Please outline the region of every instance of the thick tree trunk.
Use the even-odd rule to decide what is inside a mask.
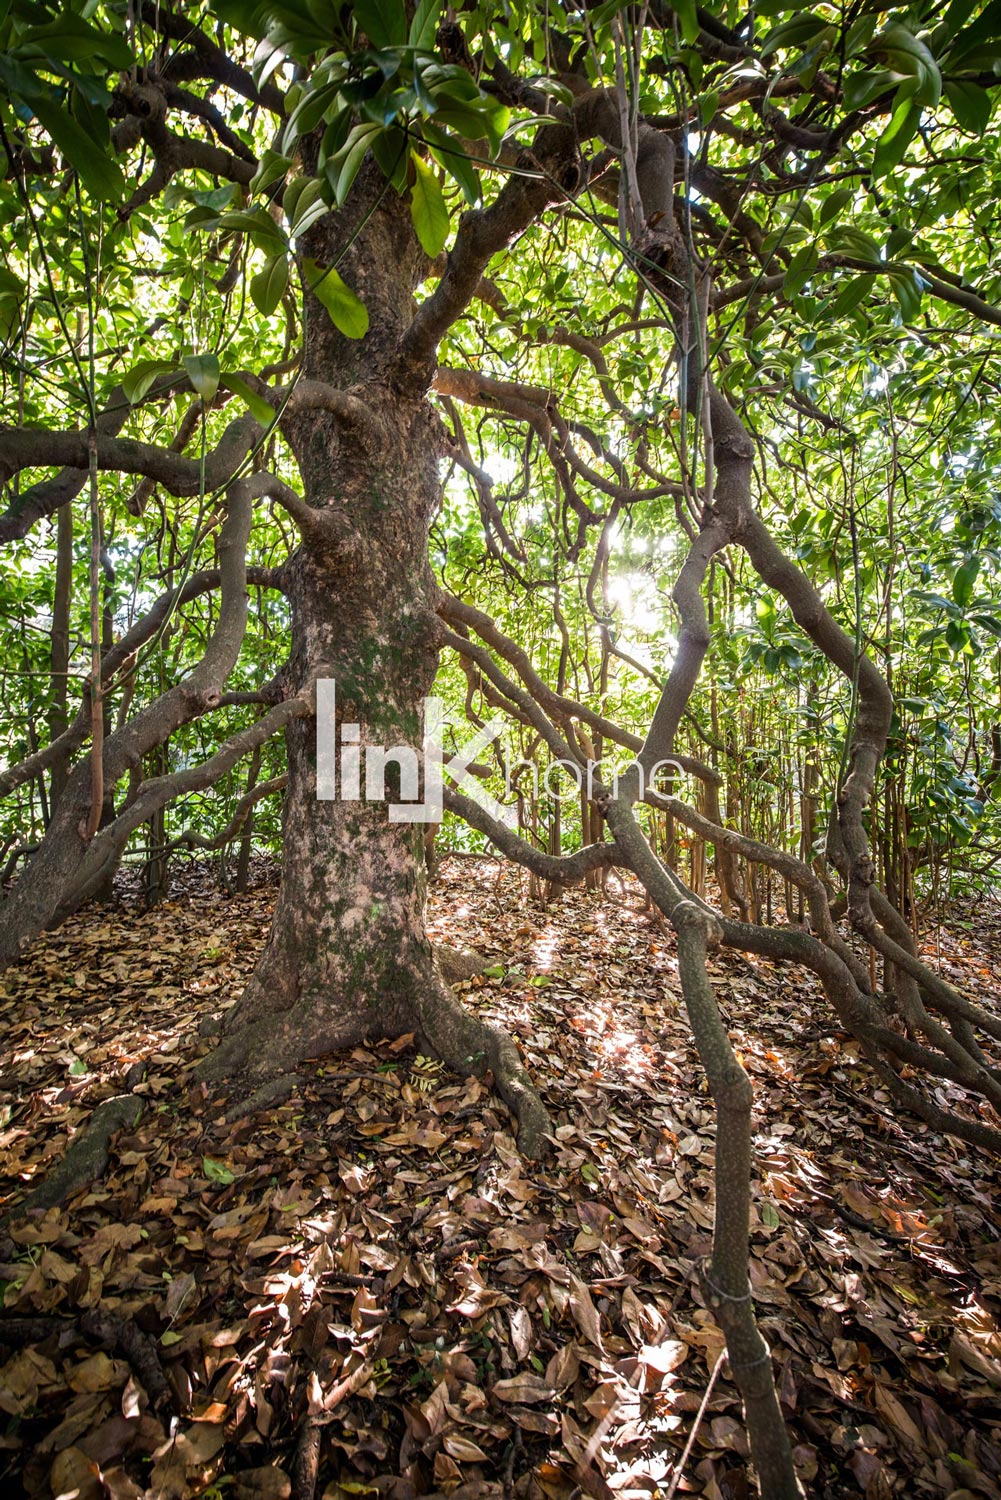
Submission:
[[[339,763],[354,755],[351,726],[359,726],[360,790],[373,800],[355,800],[339,774],[336,799],[318,800],[316,719],[301,719],[287,728],[288,783],[284,817],[282,881],[272,931],[260,965],[230,1023],[237,1032],[226,1054],[255,1056],[254,1033],[262,1027],[269,1035],[269,1066],[294,1066],[301,1058],[367,1037],[413,1030],[413,998],[431,979],[431,956],[423,925],[425,886],[422,825],[390,821],[388,804],[400,790],[392,763],[386,774],[386,800],[374,800],[374,778],[364,774],[369,751],[397,746],[421,750],[424,699],[432,687],[437,658],[433,584],[427,560],[427,530],[438,497],[437,442],[424,404],[387,419],[387,449],[374,456],[356,452],[348,469],[337,453],[339,437],[334,424],[318,415],[302,463],[309,503],[351,521],[351,536],[331,549],[327,528],[306,538],[285,574],[292,613],[294,687],[298,689],[316,675],[336,682],[336,740]]]
[[[423,393],[402,392],[383,375],[413,314],[413,291],[427,268],[405,206],[373,170],[361,177],[345,211],[319,222],[300,249],[323,266],[339,263],[343,277],[366,302],[371,322],[366,339],[353,343],[339,334],[315,299],[309,296],[303,376],[360,393],[373,415],[375,436],[345,435],[335,416],[317,410],[286,423],[312,517],[302,526],[302,543],[284,573],[292,614],[291,690],[299,691],[316,677],[336,682],[337,796],[318,800],[316,719],[298,719],[286,731],[289,776],[284,818],[282,883],[270,936],[259,967],[226,1023],[227,1036],[203,1064],[203,1077],[237,1076],[269,1093],[279,1076],[311,1057],[370,1038],[416,1032],[424,1044],[461,1071],[493,1071],[499,1090],[519,1115],[521,1147],[534,1155],[549,1123],[508,1039],[461,1010],[438,971],[424,927],[426,884],[423,824],[392,821],[388,805],[400,799],[400,768],[389,760],[382,799],[367,770],[371,760],[399,745],[422,751],[425,699],[431,690],[439,656],[436,588],[428,560],[428,528],[441,499],[439,425]],[[342,746],[351,750],[357,734],[363,801],[343,784]]]

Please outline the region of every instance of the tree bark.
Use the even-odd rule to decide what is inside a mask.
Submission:
[[[371,323],[364,341],[346,340],[308,291],[303,377],[362,391],[374,418],[368,434],[346,436],[336,415],[321,410],[294,415],[284,425],[299,468],[308,510],[299,517],[302,542],[283,573],[293,621],[289,688],[301,692],[316,678],[335,679],[336,719],[320,729],[335,736],[339,780],[334,800],[317,799],[317,719],[304,716],[286,729],[288,786],[284,810],[282,882],[266,951],[242,998],[226,1019],[224,1040],[202,1065],[205,1078],[235,1075],[260,1087],[307,1059],[372,1038],[415,1033],[444,1060],[464,1072],[492,1069],[499,1090],[519,1116],[521,1145],[530,1155],[540,1151],[549,1121],[522,1071],[513,1043],[460,1009],[438,971],[424,925],[426,889],[423,824],[392,821],[388,805],[399,800],[401,769],[387,755],[395,746],[422,753],[425,701],[435,679],[441,630],[428,554],[429,525],[441,501],[442,430],[420,388],[400,388],[389,375],[400,339],[413,317],[413,294],[428,265],[413,234],[407,204],[386,191],[377,168],[369,164],[341,212],[329,215],[305,235],[299,251],[324,267],[338,263],[342,277],[365,301]],[[357,740],[361,797],[344,783],[344,745],[350,758]],[[380,801],[373,768],[381,747],[386,752],[385,795]]]
[[[68,728],[68,677],[70,657],[70,617],[72,598],[73,538],[73,518],[72,503],[66,503],[57,511],[57,555],[51,638],[52,701],[49,713],[49,742],[55,742]],[[50,807],[54,808],[67,782],[69,753],[51,766]]]

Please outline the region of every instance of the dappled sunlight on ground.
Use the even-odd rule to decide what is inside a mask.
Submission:
[[[222,1105],[190,1081],[203,1015],[237,1000],[266,935],[273,891],[228,899],[193,881],[185,899],[149,912],[96,908],[44,939],[0,984],[10,1059],[2,1077],[0,1151],[9,1204],[63,1152],[68,1137],[145,1062],[143,1120],[116,1140],[105,1179],[37,1222],[16,1224],[3,1252],[4,1318],[32,1316],[37,1337],[7,1354],[0,1405],[10,1424],[0,1455],[5,1497],[23,1471],[31,1493],[46,1497],[92,1462],[158,1496],[184,1495],[270,1464],[289,1470],[303,1412],[324,1411],[320,1495],[462,1495],[472,1500],[639,1500],[667,1492],[723,1343],[692,1274],[711,1243],[714,1116],[680,1001],[673,939],[627,882],[606,894],[576,889],[547,907],[529,902],[517,872],[465,859],[446,864],[432,903],[432,932],[485,954],[489,972],[459,987],[465,1003],[512,1031],[553,1115],[553,1154],[541,1169],[519,1158],[508,1113],[483,1082],[453,1078],[403,1040],[321,1059],[301,1095],[257,1118],[226,1125]],[[756,1180],[751,1279],[808,1492],[819,1497],[998,1493],[1001,1274],[994,1165],[894,1113],[804,973],[714,955],[712,973],[728,1029],[755,1086]],[[727,1498],[748,1494],[740,1410],[724,1364],[697,1433],[682,1490]],[[142,1330],[167,1394],[151,1402],[129,1354],[85,1331],[96,1308]],[[993,965],[963,933],[955,956],[970,975]]]

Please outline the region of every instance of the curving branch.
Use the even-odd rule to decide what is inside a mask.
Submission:
[[[39,520],[49,517],[77,497],[87,480],[89,470],[85,464],[65,467],[53,478],[39,482],[16,496],[6,512],[0,516],[0,544],[24,537]],[[106,407],[96,415],[95,424],[100,437],[116,437],[127,421],[133,409],[122,387],[117,385],[110,393]],[[180,377],[166,376],[155,382],[144,399],[147,404],[172,394],[180,385]],[[0,482],[6,482],[15,472],[3,475],[3,429],[0,430]],[[19,467],[35,466],[30,462]]]
[[[183,584],[161,595],[102,658],[101,671],[104,698],[123,683],[118,672],[131,672],[135,655],[142,646],[154,638],[177,609],[197,597],[220,587],[222,573],[217,569],[196,572]],[[64,732],[46,746],[0,773],[0,797],[5,796],[56,763],[69,757],[87,738],[90,728],[89,691],[90,677],[83,681],[83,701],[74,719]],[[249,585],[280,590],[282,586],[280,569],[254,566],[247,569],[246,580]]]
[[[586,725],[598,735],[634,752],[642,751],[643,741],[614,722],[550,688],[533,666],[527,652],[499,629],[490,616],[451,595],[442,595],[438,607],[441,617],[460,627],[474,630],[486,644],[514,668],[534,702],[557,722],[575,719]],[[718,771],[696,757],[672,752],[669,758],[676,767],[708,783],[721,785],[723,779]],[[448,641],[458,651],[469,656],[483,666],[483,654],[461,636]],[[516,699],[510,679],[497,680],[495,671],[488,674],[508,697]],[[565,744],[559,755],[566,753]]]
[[[116,867],[131,833],[169,802],[212,785],[236,763],[285,728],[295,718],[307,716],[315,711],[315,699],[311,690],[277,705],[255,722],[224,741],[215,753],[199,764],[144,782],[134,797],[113,822],[98,832],[88,847],[74,874],[71,887],[60,901],[53,916],[52,925],[58,925],[101,887],[109,872]],[[255,798],[251,797],[243,815],[247,813]],[[275,789],[275,782],[263,784],[270,790]]]
[[[227,490],[227,510],[218,541],[221,602],[218,620],[200,661],[182,681],[168,690],[115,731],[103,742],[104,785],[113,785],[128,769],[140,767],[144,755],[167,739],[178,727],[218,704],[224,685],[238,658],[247,623],[246,552],[251,525],[254,488],[248,481],[233,481]],[[0,908],[0,959],[11,961],[28,941],[50,922],[87,851],[91,796],[90,767],[82,763],[71,773],[40,847],[27,871]]]
[[[169,853],[178,848],[199,849],[210,852],[225,848],[242,831],[253,808],[260,802],[287,786],[288,777],[287,772],[257,784],[241,796],[227,825],[215,836],[203,835],[192,829],[186,829],[171,842],[165,852]]]
[[[583,184],[576,133],[569,124],[545,124],[537,133],[532,150],[519,157],[519,170],[511,175],[489,208],[469,210],[463,215],[445,269],[434,292],[421,304],[400,344],[399,367],[412,381],[427,382],[433,373],[435,353],[442,338],[475,296],[482,276],[491,259],[528,228],[546,208],[571,196]]]
[[[264,429],[247,413],[229,423],[216,447],[206,454],[204,463],[162,446],[98,431],[95,444],[97,469],[148,476],[178,498],[221,489],[233,478],[242,460],[255,446]],[[86,474],[89,460],[89,436],[87,430],[61,431],[45,428],[0,426],[0,483],[6,483],[23,470],[57,466]],[[5,534],[0,528],[0,540],[25,534],[36,520],[58,508],[67,498],[50,488],[40,501],[32,489],[21,499],[15,499],[0,526],[6,522],[10,530]],[[21,519],[29,502],[33,508],[26,525]]]
[[[486,811],[478,802],[454,788],[445,788],[443,792],[444,808],[461,818],[471,827],[484,834],[502,853],[528,869],[542,880],[570,885],[582,879],[588,872],[625,863],[615,844],[603,843],[587,845],[571,854],[556,856],[535,847]]]

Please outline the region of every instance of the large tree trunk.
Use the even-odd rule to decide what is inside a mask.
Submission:
[[[345,280],[364,298],[371,321],[366,339],[353,343],[339,334],[315,299],[309,295],[303,378],[350,388],[364,399],[375,419],[374,435],[345,434],[336,417],[319,410],[285,424],[313,519],[302,526],[302,544],[284,572],[292,613],[291,692],[319,677],[335,679],[338,762],[344,725],[358,726],[364,794],[366,747],[423,746],[423,703],[433,684],[438,655],[436,588],[428,560],[429,524],[441,501],[441,429],[423,392],[404,392],[383,375],[413,314],[413,292],[427,269],[405,207],[372,164],[352,192],[347,208],[311,229],[301,250],[324,267],[337,263]],[[388,805],[399,796],[398,771],[389,764],[383,800],[347,800],[339,778],[335,800],[318,800],[316,719],[304,717],[286,729],[288,764],[281,887],[268,945],[247,990],[226,1020],[226,1037],[202,1067],[204,1077],[235,1075],[268,1091],[302,1060],[370,1038],[416,1032],[423,1043],[462,1071],[492,1070],[499,1088],[519,1116],[522,1149],[536,1153],[549,1123],[508,1038],[462,1011],[443,982],[423,926],[426,888],[422,824],[391,821]]]
[[[272,930],[262,961],[230,1023],[238,1032],[227,1055],[256,1057],[255,1031],[268,1032],[268,1065],[293,1065],[303,1057],[370,1036],[413,1030],[413,998],[429,981],[432,960],[424,929],[423,826],[390,820],[388,802],[398,795],[393,765],[386,774],[386,800],[346,800],[342,776],[334,800],[318,800],[316,719],[299,719],[287,729],[288,784],[284,816],[282,880]],[[327,528],[307,537],[285,572],[292,613],[292,688],[298,690],[315,675],[335,679],[337,746],[345,726],[359,725],[361,762],[364,769],[367,747],[406,745],[419,752],[423,730],[423,702],[433,683],[437,656],[433,585],[427,560],[427,531],[438,500],[437,443],[425,404],[387,414],[387,447],[376,455],[356,451],[348,465],[339,454],[339,435],[332,419],[317,414],[301,463],[308,502],[350,523],[350,534],[331,548]],[[361,771],[361,790],[375,790]]]

